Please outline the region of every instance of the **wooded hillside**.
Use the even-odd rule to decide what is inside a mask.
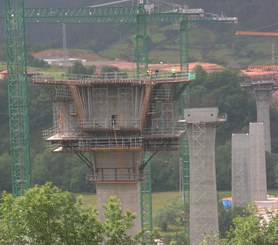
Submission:
[[[276,11],[278,8],[278,2],[274,0],[259,1],[261,0],[245,1],[236,0],[232,1],[226,0],[176,0],[167,2],[171,2],[183,5],[187,4],[191,8],[203,8],[205,12],[229,16],[236,16],[239,20],[238,24],[205,23],[197,24],[190,24],[189,40],[190,44],[190,57],[191,61],[208,61],[233,66],[238,65],[243,68],[252,64],[271,63],[272,48],[272,44],[277,44],[277,38],[266,37],[242,37],[234,36],[235,30],[249,30],[272,31],[277,30]],[[97,25],[81,24],[67,24],[67,44],[68,48],[78,48],[87,49],[96,52],[100,55],[110,59],[121,58],[128,60],[134,59],[134,36],[136,32],[136,26],[124,24],[120,25],[102,24]],[[179,47],[178,42],[179,35],[177,30],[171,25],[162,26],[160,25],[149,25],[148,31],[149,35],[150,62],[156,62],[160,60],[172,62],[176,62],[179,56],[178,51]],[[62,23],[52,23],[44,24],[26,23],[26,39],[28,52],[32,52],[44,50],[50,48],[63,48]],[[75,1],[73,0],[51,0],[47,1],[39,0],[25,0],[25,7],[81,7],[99,4],[104,2],[99,0],[90,1],[86,0]],[[0,35],[0,41],[4,44],[4,31]],[[126,3],[122,3],[119,5],[130,6],[132,2]],[[3,4],[3,0],[0,4],[0,9]],[[106,2],[114,2],[111,0],[107,0]],[[162,2],[166,2],[161,0],[156,3]]]

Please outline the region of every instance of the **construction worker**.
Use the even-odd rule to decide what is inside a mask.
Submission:
[[[176,71],[175,67],[172,67],[171,72],[173,77],[176,77]]]
[[[97,70],[97,76],[100,77],[101,73],[101,69],[99,67]]]
[[[157,68],[155,71],[155,77],[158,77],[159,70]]]
[[[149,78],[151,74],[149,73],[151,73],[150,69],[147,69],[147,77]]]

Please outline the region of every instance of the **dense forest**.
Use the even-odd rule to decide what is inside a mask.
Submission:
[[[273,38],[264,38],[236,37],[232,34],[236,29],[255,30],[265,27],[262,31],[274,31],[276,23],[276,11],[278,7],[278,2],[274,0],[259,1],[219,0],[195,0],[179,1],[174,1],[182,5],[186,3],[191,8],[201,8],[210,13],[223,13],[228,16],[236,16],[240,19],[238,25],[206,23],[190,25],[190,61],[202,61],[218,63],[226,66],[227,70],[214,73],[207,73],[199,67],[196,69],[197,79],[188,89],[189,95],[189,101],[195,98],[205,101],[213,98],[221,113],[228,113],[228,121],[217,129],[216,165],[217,165],[217,184],[219,190],[231,190],[231,133],[248,132],[248,123],[256,121],[256,108],[254,98],[240,89],[240,79],[238,75],[239,70],[233,67],[243,68],[251,64],[266,64],[271,58],[271,44],[278,42]],[[87,182],[88,170],[77,157],[71,154],[56,154],[50,153],[49,147],[42,139],[42,130],[50,128],[52,123],[52,108],[49,96],[46,91],[39,86],[28,82],[28,89],[31,138],[32,179],[34,184],[42,184],[50,180],[56,185],[72,192],[89,192],[94,191],[94,185]],[[135,26],[129,25],[69,25],[67,27],[67,44],[70,49],[80,48],[93,51],[104,57],[113,59],[118,58],[133,60],[128,54],[134,47],[134,34],[136,30]],[[179,46],[177,39],[179,32],[170,25],[166,26],[159,25],[159,29],[151,25],[148,30],[149,34],[150,62],[155,62],[168,58],[168,62],[177,61]],[[178,173],[179,152],[161,152],[152,159],[153,177],[153,191],[179,190]],[[26,44],[28,54],[50,48],[62,48],[62,24],[42,24],[26,23]],[[0,154],[0,191],[6,190],[11,191],[9,151],[7,89],[7,84],[5,80],[0,80],[0,131],[1,135]],[[277,109],[273,106],[271,110],[271,122],[272,154],[267,154],[268,188],[276,188],[278,183],[278,117]],[[25,0],[25,7],[77,7],[94,5],[104,1],[75,0]],[[5,52],[4,31],[0,35],[0,61],[5,62]],[[0,10],[3,9],[3,1],[0,1]],[[1,30],[4,22],[0,22]],[[28,65],[33,65],[29,59]]]

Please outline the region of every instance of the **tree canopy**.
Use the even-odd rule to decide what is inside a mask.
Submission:
[[[128,245],[137,244],[142,234],[130,235],[129,231],[133,226],[133,221],[136,215],[130,211],[123,212],[121,208],[119,200],[115,197],[111,197],[108,202],[104,205],[104,213],[105,219],[102,223],[98,218],[98,214],[95,206],[84,207],[80,198],[76,200],[69,192],[65,192],[49,183],[42,186],[37,185],[27,190],[23,196],[15,198],[11,194],[3,193],[0,204],[0,243],[3,244],[60,244],[77,245],[100,244],[115,245],[122,244]]]
[[[236,244],[239,245],[273,245],[278,244],[278,216],[273,212],[266,212],[265,218],[263,215],[258,215],[256,209],[252,207],[253,211],[246,214],[242,216],[238,216],[233,219],[233,225],[227,234],[227,238],[220,239],[219,244],[222,245]]]

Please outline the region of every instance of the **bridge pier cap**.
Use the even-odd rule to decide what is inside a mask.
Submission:
[[[227,117],[227,114],[223,114],[219,115],[219,112],[217,107],[205,107],[201,108],[188,108],[184,110],[184,122],[187,123],[212,123],[224,121],[226,121]]]

